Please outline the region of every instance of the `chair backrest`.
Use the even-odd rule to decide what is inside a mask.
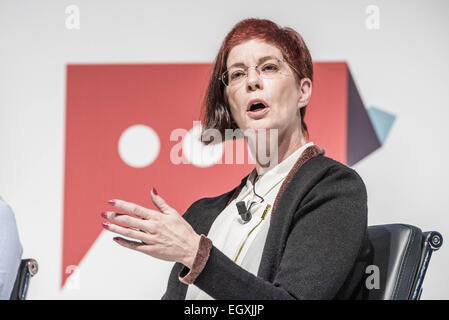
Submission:
[[[369,289],[365,298],[371,300],[416,300],[420,298],[422,291],[422,284],[432,252],[440,248],[443,241],[441,234],[435,231],[423,233],[419,228],[411,225],[401,224],[387,224],[368,227],[368,234],[372,247],[371,249],[372,265],[377,269],[379,278],[378,287]]]
[[[30,278],[37,274],[38,270],[38,262],[34,259],[22,259],[19,267],[13,289],[9,300],[25,300],[28,290],[29,286]]]

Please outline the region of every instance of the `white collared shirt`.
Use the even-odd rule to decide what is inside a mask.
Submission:
[[[298,159],[306,148],[313,145],[313,142],[309,142],[298,149],[280,163],[268,171],[257,180],[254,185],[251,182],[256,174],[255,170],[252,171],[238,196],[219,214],[212,225],[207,237],[212,240],[213,245],[236,263],[246,270],[256,275],[258,271],[270,223],[271,212],[273,205],[282,183]],[[235,204],[240,201],[244,201],[248,209],[250,201],[257,201],[250,209],[253,218],[248,222],[243,224]],[[186,296],[186,300],[204,300],[214,299],[194,285],[189,285]],[[254,189],[257,194],[263,198],[263,201],[254,194]]]

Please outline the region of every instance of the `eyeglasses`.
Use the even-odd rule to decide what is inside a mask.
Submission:
[[[259,76],[265,79],[275,79],[290,75],[288,68],[290,66],[293,70],[299,74],[299,72],[294,68],[284,59],[272,58],[256,66],[244,67],[233,67],[227,70],[223,73],[219,79],[222,81],[225,86],[235,86],[240,84],[247,78],[249,73],[249,69],[254,68],[257,72]]]

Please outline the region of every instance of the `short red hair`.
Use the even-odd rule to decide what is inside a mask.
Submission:
[[[225,129],[237,129],[238,127],[234,120],[230,111],[230,107],[226,97],[224,84],[219,79],[223,72],[227,69],[226,62],[230,51],[234,47],[246,41],[253,39],[258,39],[276,47],[281,51],[285,60],[296,70],[293,70],[299,85],[301,79],[308,78],[313,82],[313,70],[312,59],[308,49],[301,35],[293,29],[288,27],[281,27],[272,21],[265,19],[249,18],[237,23],[224,39],[215,61],[213,70],[205,96],[203,103],[202,112],[203,132],[208,129],[215,129],[219,130],[224,141]],[[306,107],[300,109],[301,121],[301,128],[306,137],[308,137],[308,131],[304,119]],[[202,143],[209,144],[208,140]]]

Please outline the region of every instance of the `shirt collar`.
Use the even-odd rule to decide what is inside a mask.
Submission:
[[[309,142],[299,148],[281,162],[272,168],[259,178],[259,180],[255,182],[256,193],[262,196],[267,192],[275,185],[285,178],[293,167],[296,162],[304,151],[306,149],[314,144],[313,142]],[[248,177],[246,182],[246,186],[247,190],[252,189],[253,185],[251,182],[253,180],[257,173],[256,169],[254,169]]]

